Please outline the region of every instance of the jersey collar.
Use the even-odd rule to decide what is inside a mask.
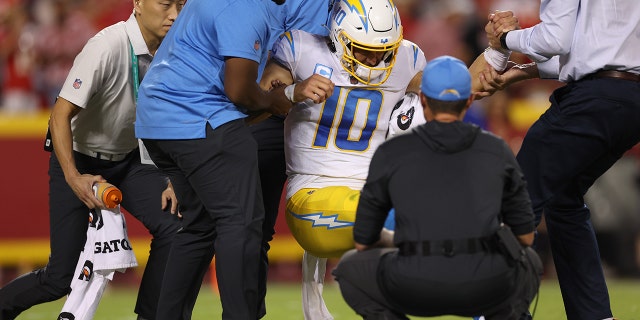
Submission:
[[[133,13],[125,23],[125,29],[131,44],[133,48],[134,53],[138,56],[143,55],[150,55],[149,50],[145,42],[138,24]]]

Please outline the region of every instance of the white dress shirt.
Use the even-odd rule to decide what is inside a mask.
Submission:
[[[636,0],[541,0],[540,15],[541,22],[533,27],[509,32],[506,37],[507,47],[511,50],[524,53],[538,64],[541,78],[556,78],[564,82],[576,81],[591,73],[603,69],[625,71],[640,74],[640,13],[640,2]]]

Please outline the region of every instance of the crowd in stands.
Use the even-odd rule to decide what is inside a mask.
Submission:
[[[130,0],[1,0],[0,8],[0,114],[46,111],[54,102],[74,58],[89,38],[100,30],[116,21],[126,20],[131,12]],[[468,64],[488,46],[483,27],[489,12],[499,9],[515,11],[523,27],[537,23],[539,0],[395,0],[400,11],[404,28],[404,37],[421,46],[428,60],[443,55],[455,56]],[[517,152],[518,140],[532,120],[548,106],[546,99],[550,91],[560,84],[553,81],[542,81],[540,86],[532,86],[530,81],[522,91],[517,85],[488,99],[477,102],[470,115],[485,127],[510,141],[512,136],[516,137],[511,143]],[[514,113],[509,111],[509,105],[517,103],[520,108]]]
[[[0,92],[0,110],[13,113],[47,110],[53,104],[63,82],[76,56],[88,39],[106,26],[118,20],[125,20],[131,12],[131,2],[123,0],[92,0],[88,1],[70,0],[3,0],[0,5],[0,80],[2,84]]]

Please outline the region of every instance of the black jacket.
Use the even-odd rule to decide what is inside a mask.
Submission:
[[[446,123],[431,121],[415,129],[412,133],[395,137],[380,146],[371,161],[369,174],[359,202],[354,229],[355,242],[369,245],[377,241],[388,211],[395,207],[396,221],[394,243],[399,243],[454,239],[477,238],[491,235],[497,230],[501,221],[510,226],[515,235],[530,233],[535,229],[534,218],[524,178],[512,152],[503,140],[473,125],[460,122]],[[383,260],[384,275],[381,279],[382,287],[392,302],[409,306],[421,305],[427,300],[445,310],[448,304],[460,311],[460,304],[468,303],[470,308],[476,308],[483,303],[493,304],[499,296],[509,295],[503,288],[513,287],[514,270],[503,256],[494,252],[482,252],[473,254],[458,254],[452,257],[415,255],[411,256],[394,255]]]

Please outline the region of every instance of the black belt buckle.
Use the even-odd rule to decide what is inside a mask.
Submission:
[[[415,255],[417,250],[416,245],[415,243],[407,242],[400,244],[399,249],[400,255],[407,256]]]
[[[443,243],[442,247],[442,251],[443,255],[447,257],[451,257],[455,255],[454,248],[454,244],[452,240],[445,240]]]

